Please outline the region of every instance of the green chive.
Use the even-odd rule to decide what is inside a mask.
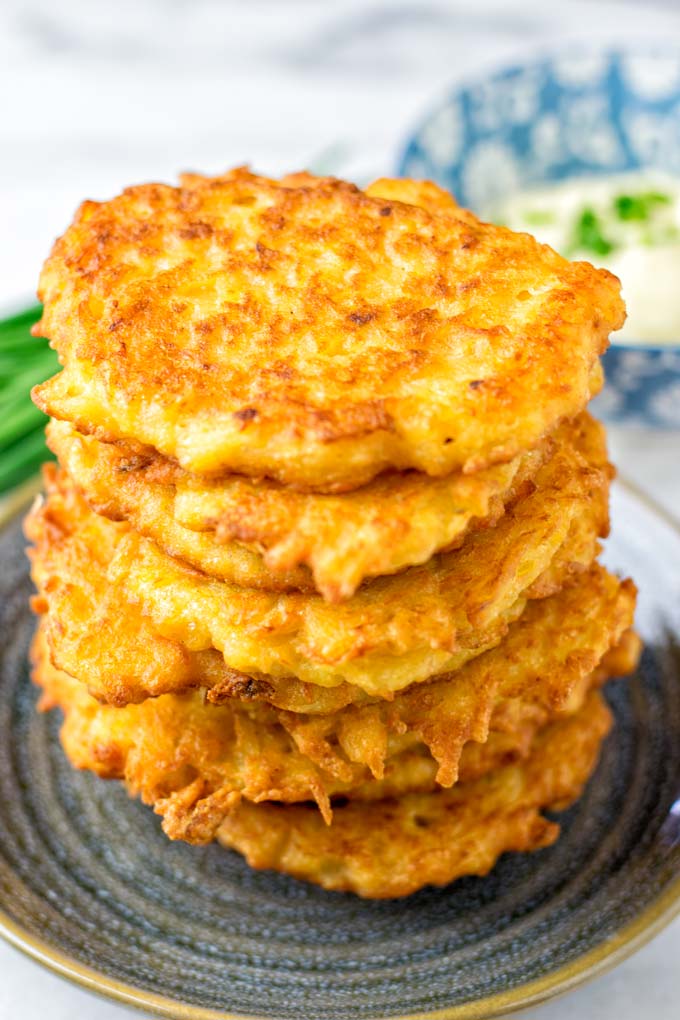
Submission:
[[[26,394],[34,384],[44,381],[60,367],[50,359],[40,359],[32,359],[12,362],[11,359],[4,359],[7,366],[7,372],[0,366],[0,400],[4,390],[22,394]],[[4,361],[0,353],[0,362]]]
[[[0,457],[0,492],[10,489],[36,473],[42,463],[53,458],[45,444],[44,429],[41,427],[30,432],[4,451]]]
[[[600,255],[606,255],[615,249],[615,244],[604,236],[600,219],[592,208],[586,206],[582,211],[574,226],[572,242],[569,252],[584,251]]]
[[[45,427],[46,422],[44,413],[29,401],[25,401],[15,406],[0,427],[0,458],[10,446],[37,427]]]
[[[623,194],[616,197],[613,202],[613,207],[619,218],[624,221],[644,221],[648,219],[656,206],[671,204],[671,196],[661,192],[651,191],[637,194]]]
[[[50,348],[46,339],[33,337],[30,332],[31,327],[41,316],[41,307],[33,307],[0,323],[0,492],[18,484],[35,473],[42,462],[51,456],[45,445],[44,433],[45,415],[30,401],[30,391],[33,385],[43,381],[60,369],[56,353]]]

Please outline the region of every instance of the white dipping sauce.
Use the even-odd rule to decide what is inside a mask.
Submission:
[[[660,174],[646,172],[606,177],[572,178],[559,183],[514,194],[494,205],[486,214],[491,220],[532,234],[569,258],[586,260],[610,270],[620,278],[628,315],[624,328],[614,336],[617,342],[680,343],[680,181]]]

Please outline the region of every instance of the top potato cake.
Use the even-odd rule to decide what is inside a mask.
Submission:
[[[625,314],[616,278],[585,263],[571,263],[527,235],[480,222],[433,185],[383,180],[363,191],[343,181],[299,175],[277,182],[240,170],[215,178],[186,175],[178,186],[140,185],[105,203],[85,202],[46,262],[38,288],[45,312],[36,331],[49,337],[65,368],[33,392],[36,402],[49,413],[101,438],[134,440],[152,447],[190,472],[212,477],[228,472],[269,477],[302,489],[340,491],[359,486],[387,468],[414,468],[435,476],[506,461],[538,442],[561,419],[578,413],[602,381],[598,360],[611,330],[621,327]]]

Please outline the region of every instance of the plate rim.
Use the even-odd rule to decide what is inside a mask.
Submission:
[[[622,930],[570,964],[507,992],[500,992],[483,998],[438,1010],[378,1017],[374,1020],[491,1020],[559,997],[609,972],[647,944],[680,914],[680,874],[664,892]],[[81,964],[43,940],[30,935],[0,909],[0,937],[34,961],[58,976],[101,998],[172,1020],[272,1020],[259,1014],[226,1012],[187,1004],[102,975],[92,967]]]
[[[647,944],[680,915],[680,873],[665,890],[623,928],[583,955],[558,969],[508,991],[500,992],[461,1004],[430,1011],[377,1017],[373,1020],[491,1020],[559,997],[611,971]],[[0,906],[0,938],[49,971],[94,995],[170,1020],[273,1020],[260,1014],[227,1012],[185,1003],[107,976],[84,964],[44,940],[31,935]],[[663,520],[680,537],[680,521],[631,480],[619,474],[614,484]],[[0,514],[0,532],[18,517],[40,490],[38,475],[21,487],[11,505]]]

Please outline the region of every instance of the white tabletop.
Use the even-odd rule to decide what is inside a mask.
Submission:
[[[315,4],[312,0],[192,0],[118,0],[104,5],[88,0],[2,0],[0,16],[0,311],[19,307],[32,296],[39,267],[55,235],[63,229],[82,197],[104,198],[126,184],[152,178],[170,180],[180,168],[213,171],[243,162],[270,173],[311,165],[359,180],[393,171],[403,139],[426,107],[453,81],[521,55],[574,40],[615,42],[630,39],[680,40],[680,8],[674,0],[654,4],[480,0],[400,0],[345,0]],[[618,969],[572,994],[531,1011],[534,1020],[636,1020],[640,1016],[674,1020],[679,1016],[680,920]],[[0,943],[0,1017],[21,1020],[118,1020],[139,1015],[70,986],[5,945]],[[678,516],[680,512],[680,435],[616,429],[611,432],[612,455],[623,471]]]

